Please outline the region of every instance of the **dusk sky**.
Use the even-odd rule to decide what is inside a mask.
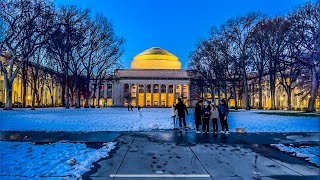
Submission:
[[[124,68],[129,68],[131,60],[134,56],[147,49],[153,47],[160,47],[167,50],[179,57],[183,68],[186,69],[189,55],[199,40],[208,36],[209,31],[212,26],[219,26],[229,19],[246,14],[253,11],[259,11],[269,16],[284,15],[291,11],[300,4],[306,2],[306,0],[237,0],[220,1],[208,0],[175,0],[161,0],[156,1],[138,0],[67,0],[55,0],[56,5],[69,4],[74,4],[84,8],[88,8],[94,13],[101,13],[110,19],[114,26],[115,31],[118,36],[123,37],[126,41],[124,45],[125,53],[121,59]]]

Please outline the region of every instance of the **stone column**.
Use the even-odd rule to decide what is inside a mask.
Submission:
[[[161,89],[162,85],[160,84],[158,84],[158,106],[161,106],[162,104],[161,93]]]
[[[144,84],[144,107],[146,107],[146,84]]]
[[[165,85],[166,87],[166,97],[165,106],[168,107],[168,96],[169,90],[168,92],[169,88],[169,85]]]
[[[105,100],[107,97],[107,82],[105,82],[104,85],[104,94],[103,95]]]
[[[173,88],[173,102],[176,102],[176,85],[174,83]]]
[[[109,83],[105,82],[104,87],[104,107],[106,107],[106,103],[108,98],[107,99],[107,95],[108,87],[107,89],[108,84]]]
[[[136,105],[138,108],[139,102],[139,84],[135,84],[136,88]]]
[[[131,98],[132,100],[131,93],[131,86],[133,85],[129,84],[128,85],[129,89],[129,93],[128,104],[131,104]]]
[[[154,88],[154,84],[151,84],[151,106],[154,106],[154,100],[153,102],[154,98],[153,96]]]

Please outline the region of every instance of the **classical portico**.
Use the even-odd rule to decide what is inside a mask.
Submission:
[[[113,90],[112,97],[114,106],[126,106],[130,104],[134,106],[149,107],[172,107],[173,102],[177,102],[178,97],[182,98],[187,106],[190,102],[190,79],[186,70],[181,70],[181,63],[177,57],[167,51],[160,48],[151,48],[134,57],[130,69],[119,69],[115,71],[115,76],[117,80],[113,83]]]

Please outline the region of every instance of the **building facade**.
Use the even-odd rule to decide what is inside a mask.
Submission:
[[[117,69],[114,74],[114,79],[106,81],[101,87],[104,92],[99,94],[104,94],[100,101],[100,105],[113,106],[126,106],[129,104],[134,106],[149,107],[171,107],[175,101],[176,103],[179,96],[187,105],[192,104],[190,94],[191,77],[189,75],[188,71],[181,69],[181,63],[176,56],[163,49],[157,47],[153,47],[139,54],[133,58],[130,69]]]
[[[195,73],[197,72],[181,69],[181,63],[177,57],[169,52],[158,47],[153,47],[135,56],[132,61],[130,69],[117,69],[111,77],[103,81],[95,92],[90,92],[90,105],[93,106],[99,105],[101,107],[121,107],[131,105],[135,107],[139,106],[144,107],[171,107],[180,97],[188,107],[193,107],[198,100],[203,99],[214,101],[216,103],[222,98],[227,98],[230,108],[235,107],[235,99],[227,88],[218,90],[218,88],[214,87],[199,86],[196,82]],[[36,106],[62,106],[62,87],[54,77],[56,72],[49,70],[45,67],[41,67],[40,71],[44,71],[48,76],[41,75],[41,82],[38,82],[41,92],[36,101]],[[303,93],[301,88],[298,86],[293,89],[291,97],[292,107],[293,110],[306,110],[308,103],[308,97]],[[276,109],[286,109],[288,106],[286,93],[277,80],[276,84],[275,103]],[[250,107],[257,108],[259,103],[258,92],[258,82],[254,75],[248,82],[250,94]],[[266,75],[262,82],[262,107],[269,110],[271,107],[270,86]],[[14,81],[12,102],[18,104],[22,102],[22,81],[19,75]],[[241,81],[236,89],[238,108],[245,108],[243,91],[241,85]],[[0,102],[4,103],[5,99],[5,87],[2,73],[0,73]],[[32,99],[32,89],[29,83],[26,92],[26,106],[31,105]],[[76,104],[76,93],[70,91],[70,107]],[[80,99],[81,106],[85,105],[85,92],[82,92]],[[318,96],[315,105],[316,109],[320,110],[320,96]],[[92,81],[91,86],[94,86]]]

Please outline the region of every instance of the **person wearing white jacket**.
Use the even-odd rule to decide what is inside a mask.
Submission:
[[[177,110],[175,110],[176,104],[177,103],[173,103],[173,105],[170,111],[170,114],[173,119],[173,122],[174,130],[177,130],[179,128],[176,128],[177,118],[176,120],[177,114]]]
[[[212,120],[213,128],[213,133],[216,134],[218,133],[218,123],[219,113],[218,108],[215,106],[214,101],[211,105],[211,112],[210,110],[211,115],[210,119]]]

